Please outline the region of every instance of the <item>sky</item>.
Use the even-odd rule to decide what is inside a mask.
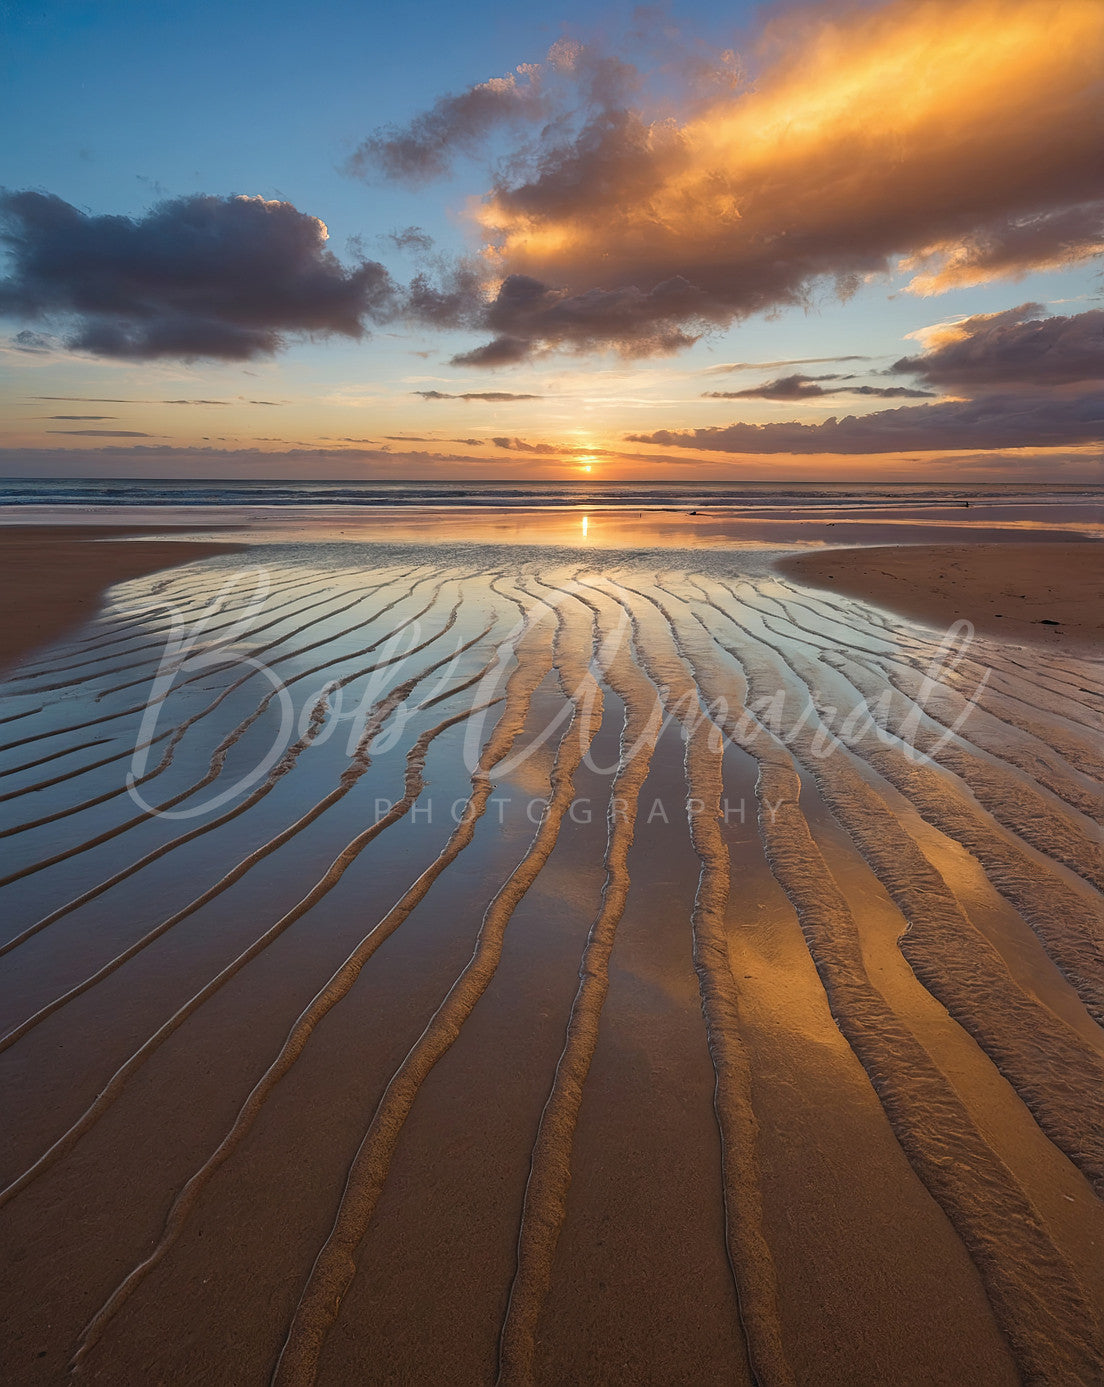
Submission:
[[[0,475],[388,479],[1104,481],[1104,5],[1098,0],[893,0],[889,3],[595,5],[409,4],[60,0],[0,8]]]

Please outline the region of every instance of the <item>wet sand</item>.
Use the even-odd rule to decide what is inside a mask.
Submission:
[[[755,550],[607,559],[577,551],[304,543],[218,554],[115,584],[95,619],[61,634],[0,677],[0,1071],[8,1116],[0,1158],[1,1376],[20,1384],[151,1381],[301,1384],[840,1384],[1099,1384],[1104,1373],[1104,768],[1101,664],[1063,647],[1027,651],[981,636],[933,673],[942,616],[922,624],[777,570]],[[168,690],[152,687],[175,610],[185,625],[224,596]]]
[[[291,536],[300,540],[399,543],[482,543],[489,546],[522,545],[644,552],[654,548],[769,550],[828,546],[956,543],[965,536],[969,544],[1006,542],[1031,545],[1076,540],[1104,533],[1100,505],[1088,502],[1034,506],[993,501],[964,508],[959,504],[899,504],[887,498],[881,504],[718,506],[609,505],[596,499],[596,505],[550,505],[244,506],[189,505],[126,507],[128,522],[156,529],[165,525],[188,527],[198,538],[215,539],[228,526],[248,532],[252,542],[279,542]],[[0,528],[57,524],[58,507],[0,506]],[[119,506],[81,507],[80,522],[87,527],[118,525]]]
[[[105,590],[112,584],[214,554],[230,552],[234,545],[184,539],[161,539],[168,527],[80,526],[66,525],[22,527],[0,526],[0,585],[8,598],[0,625],[0,670],[27,650],[55,638],[95,613]],[[129,541],[150,536],[149,541],[138,544]]]
[[[968,619],[980,633],[1006,640],[1104,655],[1104,542],[913,544],[819,551],[787,556],[778,561],[778,570],[799,581],[866,601],[945,631],[956,620]]]

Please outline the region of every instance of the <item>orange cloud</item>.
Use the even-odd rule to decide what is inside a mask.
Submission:
[[[1099,202],[1022,217],[1012,217],[962,238],[937,243],[899,261],[898,269],[915,273],[907,286],[908,292],[925,297],[955,288],[975,286],[1001,278],[1017,279],[1032,271],[1060,269],[1104,252],[1104,219]]]
[[[902,256],[918,294],[1073,262],[1098,251],[1104,242],[1099,166],[1104,8],[1098,0],[897,0],[876,10],[853,9],[841,18],[816,9],[789,14],[766,32],[758,55],[759,79],[745,91],[713,100],[686,119],[648,118],[639,110],[603,107],[570,143],[544,148],[527,173],[497,187],[473,212],[487,242],[486,259],[502,286],[485,319],[496,341],[467,359],[479,365],[520,358],[535,346],[579,347],[608,344],[632,356],[673,349],[709,325],[807,298],[813,284],[827,278],[845,295]]]

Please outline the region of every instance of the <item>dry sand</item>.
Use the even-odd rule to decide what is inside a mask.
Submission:
[[[112,584],[210,555],[232,551],[233,544],[152,538],[140,544],[130,542],[137,537],[164,535],[168,527],[161,525],[156,528],[57,525],[28,527],[0,526],[0,589],[5,595],[3,619],[0,623],[0,670],[24,652],[53,639],[96,612],[104,591]]]
[[[1056,649],[1104,652],[1104,542],[1074,542],[953,544],[884,546],[826,550],[787,556],[776,563],[779,571],[803,583],[856,597],[944,631],[962,617],[970,621],[979,633],[1012,642],[1026,641]]]
[[[85,1381],[341,1387],[350,1382],[486,1387],[853,1384],[1098,1387],[1104,1376],[1104,889],[1101,669],[1061,647],[1032,655],[982,639],[934,690],[923,682],[937,638],[729,553],[689,571],[480,553],[471,566],[426,547],[381,566],[378,550],[308,545],[267,561],[274,587],[251,624],[253,665],[207,663],[168,695],[138,806],[124,788],[163,629],[158,616],[81,628],[0,680],[0,1069],[7,1117],[0,1160],[0,1376],[19,1387]],[[214,561],[117,589],[135,599],[152,590],[198,612],[237,561]],[[86,562],[101,550],[66,531],[24,552],[93,609]],[[258,665],[282,679],[296,715],[287,751],[234,794],[279,727],[277,693]],[[824,756],[823,736],[865,697],[883,719]],[[108,542],[144,572],[208,550]],[[1008,563],[1093,546],[1031,545]],[[173,813],[225,792],[221,804],[181,821]],[[1078,598],[1048,609],[1073,625]],[[945,608],[910,611],[939,629]]]

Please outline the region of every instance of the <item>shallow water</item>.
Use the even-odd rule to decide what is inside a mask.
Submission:
[[[952,639],[773,575],[768,549],[613,544],[590,554],[573,513],[534,539],[523,516],[494,549],[454,522],[440,543],[280,542],[116,586],[99,618],[12,670],[0,686],[3,997],[0,1048],[9,1111],[0,1210],[10,1247],[5,1374],[15,1382],[62,1381],[73,1357],[93,1381],[655,1382],[1096,1381],[1104,1356],[1097,1309],[1104,1303],[1104,851],[1104,667],[1097,661]]]
[[[877,483],[601,482],[471,483],[104,479],[0,479],[0,523],[186,526],[203,535],[231,526],[251,529],[254,538],[277,542],[290,532],[323,543],[336,537],[384,543],[477,543],[639,551],[663,546],[697,551],[855,544],[1104,537],[1104,492],[1099,486],[1062,484],[964,484]]]

